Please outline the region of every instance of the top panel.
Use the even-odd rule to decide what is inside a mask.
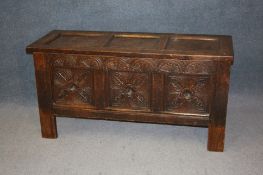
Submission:
[[[157,33],[138,33],[116,32],[97,32],[75,31],[68,31],[56,30],[49,33],[27,47],[27,53],[39,52],[66,53],[93,54],[114,54],[144,55],[158,56],[162,55],[166,56],[181,55],[190,56],[233,57],[232,40],[231,36],[215,35],[189,35],[179,34]]]

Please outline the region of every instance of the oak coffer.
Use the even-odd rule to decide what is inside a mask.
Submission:
[[[233,61],[232,36],[214,35],[193,35],[162,33],[143,33],[109,32],[63,31],[55,29],[26,48],[27,53],[33,53],[37,90],[42,136],[46,138],[57,138],[56,120],[57,116],[66,116],[84,118],[155,123],[208,127],[208,151],[224,151],[224,141],[230,70]]]

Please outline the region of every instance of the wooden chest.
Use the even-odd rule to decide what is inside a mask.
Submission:
[[[208,151],[224,151],[224,140],[230,69],[233,62],[232,36],[206,35],[160,34],[152,33],[95,32],[75,31],[63,31],[55,30],[30,45],[26,49],[27,53],[33,53],[36,79],[42,136],[46,138],[57,138],[56,117],[61,116],[66,116],[84,118],[169,124],[208,127]]]

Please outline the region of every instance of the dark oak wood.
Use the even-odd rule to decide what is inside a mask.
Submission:
[[[208,127],[208,150],[213,151],[223,151],[224,149],[225,126],[226,122],[227,107],[228,97],[229,82],[230,72],[230,62],[218,62],[217,68],[217,72],[216,91],[214,96],[215,100],[213,102],[213,106],[211,111],[210,120]]]
[[[56,123],[56,117],[63,116],[83,118],[139,122],[183,125],[208,127],[208,151],[223,151],[224,145],[225,126],[229,83],[230,69],[233,59],[232,41],[231,36],[213,35],[194,35],[150,33],[106,32],[64,31],[55,30],[31,44],[26,49],[27,53],[32,53],[34,57],[42,136],[48,138],[57,138]]]
[[[163,100],[164,94],[164,74],[157,73],[153,73],[152,76],[152,111],[156,112],[160,111],[164,111],[164,98]]]
[[[177,114],[177,115],[166,113],[153,113],[141,111],[136,112],[123,109],[124,110],[98,110],[85,108],[77,106],[72,106],[54,105],[54,113],[58,115],[59,118],[60,116],[67,117],[73,117],[91,119],[97,119],[110,120],[121,121],[140,122],[149,123],[172,124],[195,126],[207,127],[209,120],[208,116],[199,116],[191,115]]]
[[[34,62],[35,70],[36,82],[38,98],[39,110],[40,119],[42,136],[45,138],[56,138],[57,136],[56,118],[55,117],[52,108],[52,104],[51,81],[51,77],[50,73],[51,73],[50,67],[49,60],[48,58],[44,58],[44,55],[41,53],[34,53]]]

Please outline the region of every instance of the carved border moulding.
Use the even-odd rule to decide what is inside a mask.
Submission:
[[[92,90],[93,92],[93,79],[92,81],[93,76],[91,71],[87,70],[76,70],[60,68],[56,68],[53,72],[53,85],[54,83],[53,89],[54,101],[55,103],[66,104],[77,104],[92,105],[93,103]]]
[[[66,67],[79,68],[98,69],[103,69],[103,60],[100,56],[84,55],[63,54],[50,54],[53,59],[53,66],[58,67]]]
[[[160,59],[156,60],[152,58],[129,58],[123,57],[119,58],[113,57],[107,57],[109,58],[105,58],[105,69],[110,70],[128,71],[143,72],[153,72],[172,73],[176,73],[197,74],[209,74],[214,73],[215,68],[215,64],[211,61],[194,61],[184,60],[186,61],[171,59]]]
[[[174,73],[197,74],[210,74],[215,73],[215,68],[216,66],[214,62],[210,61],[186,60],[179,60],[175,58],[167,59],[140,58],[132,57],[119,57],[96,55],[82,55],[64,54],[66,55],[60,54],[49,54],[54,58],[53,64],[54,66],[63,67],[83,68],[94,69],[102,69],[106,71],[110,70],[119,71],[144,72],[151,72]]]
[[[150,94],[150,87],[149,78],[148,74],[144,73],[138,73],[118,72],[112,71],[110,74],[110,106],[119,108],[137,110],[149,110]]]
[[[215,64],[211,61],[201,61],[203,62],[197,61],[191,61],[187,60],[183,61],[183,60],[165,59],[161,59],[159,60],[158,61],[157,70],[158,72],[171,73],[176,73],[195,74],[209,74],[214,73]]]
[[[211,92],[210,77],[208,76],[197,76],[193,77],[185,76],[179,76],[169,75],[168,78],[167,96],[166,100],[167,106],[167,111],[169,111],[181,113],[187,112],[188,113],[209,113],[209,98],[211,94],[208,92]]]
[[[144,72],[152,72],[154,69],[154,63],[153,59],[149,58],[137,58],[119,57],[108,57],[106,58],[105,59],[105,67],[107,70],[124,71]]]

